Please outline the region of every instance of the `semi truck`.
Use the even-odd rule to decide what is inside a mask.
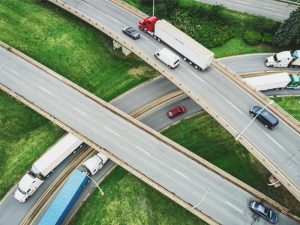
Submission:
[[[89,178],[85,173],[79,170],[75,170],[70,176],[49,207],[37,225],[59,225],[63,223],[67,216],[70,211],[74,205],[77,199],[80,195],[85,186],[88,182]]]
[[[265,60],[265,65],[268,67],[291,67],[300,68],[300,50],[295,50],[293,51],[285,51],[277,53],[272,56],[267,57]]]
[[[214,53],[209,50],[181,31],[171,24],[164,20],[160,20],[160,19],[154,16],[149,16],[151,17],[146,18],[139,22],[138,26],[140,30],[150,34],[153,38],[161,42],[163,42],[169,46],[181,55],[185,61],[187,61],[197,69],[204,70],[210,65],[214,57]]]
[[[19,183],[15,192],[14,197],[20,202],[25,202],[40,186],[55,168],[73,152],[77,150],[78,148],[82,148],[85,144],[79,139],[72,134],[68,134],[63,137],[56,143],[44,154],[38,159],[21,179]]]
[[[278,73],[261,76],[251,77],[242,79],[248,84],[248,85],[256,89],[261,91],[266,90],[277,89],[288,88],[292,88],[297,89],[295,88],[300,88],[300,74],[290,74],[285,72],[283,73]]]
[[[94,175],[98,170],[102,168],[107,161],[108,159],[108,157],[103,154],[99,152],[99,153],[95,155],[83,163],[82,166],[86,172],[87,172],[89,176]]]

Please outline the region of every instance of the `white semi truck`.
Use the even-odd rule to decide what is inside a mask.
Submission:
[[[68,134],[63,137],[56,143],[44,154],[34,163],[30,169],[21,179],[15,192],[14,197],[20,202],[25,202],[38,188],[55,168],[73,152],[74,152],[79,148],[83,147],[84,143],[72,134]]]
[[[286,68],[287,67],[291,67],[300,68],[300,50],[297,50],[293,51],[285,51],[277,53],[275,55],[267,57],[265,61],[265,65],[268,67],[282,67]]]
[[[181,31],[171,24],[164,20],[160,20],[156,16],[151,16],[146,18],[139,22],[139,29],[152,35],[154,39],[158,40],[163,42],[172,48],[180,54],[181,54],[184,60],[187,61],[197,69],[205,70],[211,63],[214,57],[214,53],[209,50]]]
[[[300,88],[300,74],[289,74],[285,72],[283,73],[278,73],[261,76],[251,77],[242,79],[248,84],[248,85],[256,89],[261,91],[266,90],[278,89],[285,88]]]
[[[102,168],[107,161],[108,159],[108,157],[103,154],[99,152],[99,153],[95,155],[83,163],[82,165],[85,170],[90,176],[96,174],[98,170]]]

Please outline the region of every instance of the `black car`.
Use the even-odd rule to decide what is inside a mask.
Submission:
[[[249,204],[249,206],[250,210],[257,214],[269,222],[273,224],[277,223],[278,219],[278,217],[276,213],[270,208],[266,206],[261,203],[255,201],[251,201]]]
[[[139,32],[133,28],[131,27],[126,27],[122,29],[122,32],[126,34],[128,36],[134,39],[138,39],[140,36]]]
[[[270,129],[273,129],[278,125],[279,121],[275,116],[265,109],[263,109],[259,106],[253,106],[249,111],[250,115],[253,117],[257,116],[256,118],[261,122],[265,125],[264,126]]]

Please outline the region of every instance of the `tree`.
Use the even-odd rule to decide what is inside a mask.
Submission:
[[[285,20],[280,26],[275,34],[274,41],[277,45],[282,46],[286,46],[291,44],[295,44],[300,45],[300,7],[297,8],[297,9],[292,12],[291,13],[288,19]]]

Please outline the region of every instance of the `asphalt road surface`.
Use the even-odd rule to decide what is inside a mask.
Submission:
[[[216,5],[221,5],[225,7],[226,8],[241,12],[244,12],[253,15],[263,16],[267,18],[279,21],[282,21],[288,18],[291,12],[297,8],[297,6],[293,4],[289,4],[284,2],[271,0],[249,0],[245,1],[241,0],[198,0],[198,1],[209,4]]]
[[[248,203],[253,197],[251,195],[192,160],[186,157],[134,125],[122,119],[106,109],[102,107],[94,101],[70,87],[42,71],[8,51],[0,48],[0,83],[15,92],[24,97],[77,131],[94,142],[108,150],[117,157],[138,170],[170,191],[176,193],[176,195],[222,224],[264,224],[263,220],[254,221],[253,215],[248,208]],[[298,223],[283,215],[280,215],[280,224],[296,224]]]
[[[249,124],[252,119],[249,114],[249,109],[255,105],[260,105],[258,101],[218,71],[211,67],[205,72],[199,72],[182,60],[180,66],[171,72],[172,74],[195,93],[205,99],[215,111],[222,115],[224,119],[234,126],[237,130],[241,131]],[[278,128],[271,131],[262,126],[257,120],[242,134],[251,142],[255,144],[265,157],[272,161],[279,169],[300,192],[300,139],[298,134],[284,122],[280,120]],[[132,26],[137,29],[139,18],[116,6],[109,1],[89,0],[84,1],[76,0],[63,0],[67,5],[71,5],[79,11],[84,13],[99,21],[120,35],[124,35],[120,30],[125,26]],[[141,34],[141,38],[135,41],[126,36],[124,38],[146,53],[150,57],[154,57],[153,53],[155,50],[166,46],[156,41],[146,34]],[[157,63],[168,69],[165,65],[158,61]],[[244,67],[251,67],[245,63]],[[263,67],[263,60],[261,64]]]

